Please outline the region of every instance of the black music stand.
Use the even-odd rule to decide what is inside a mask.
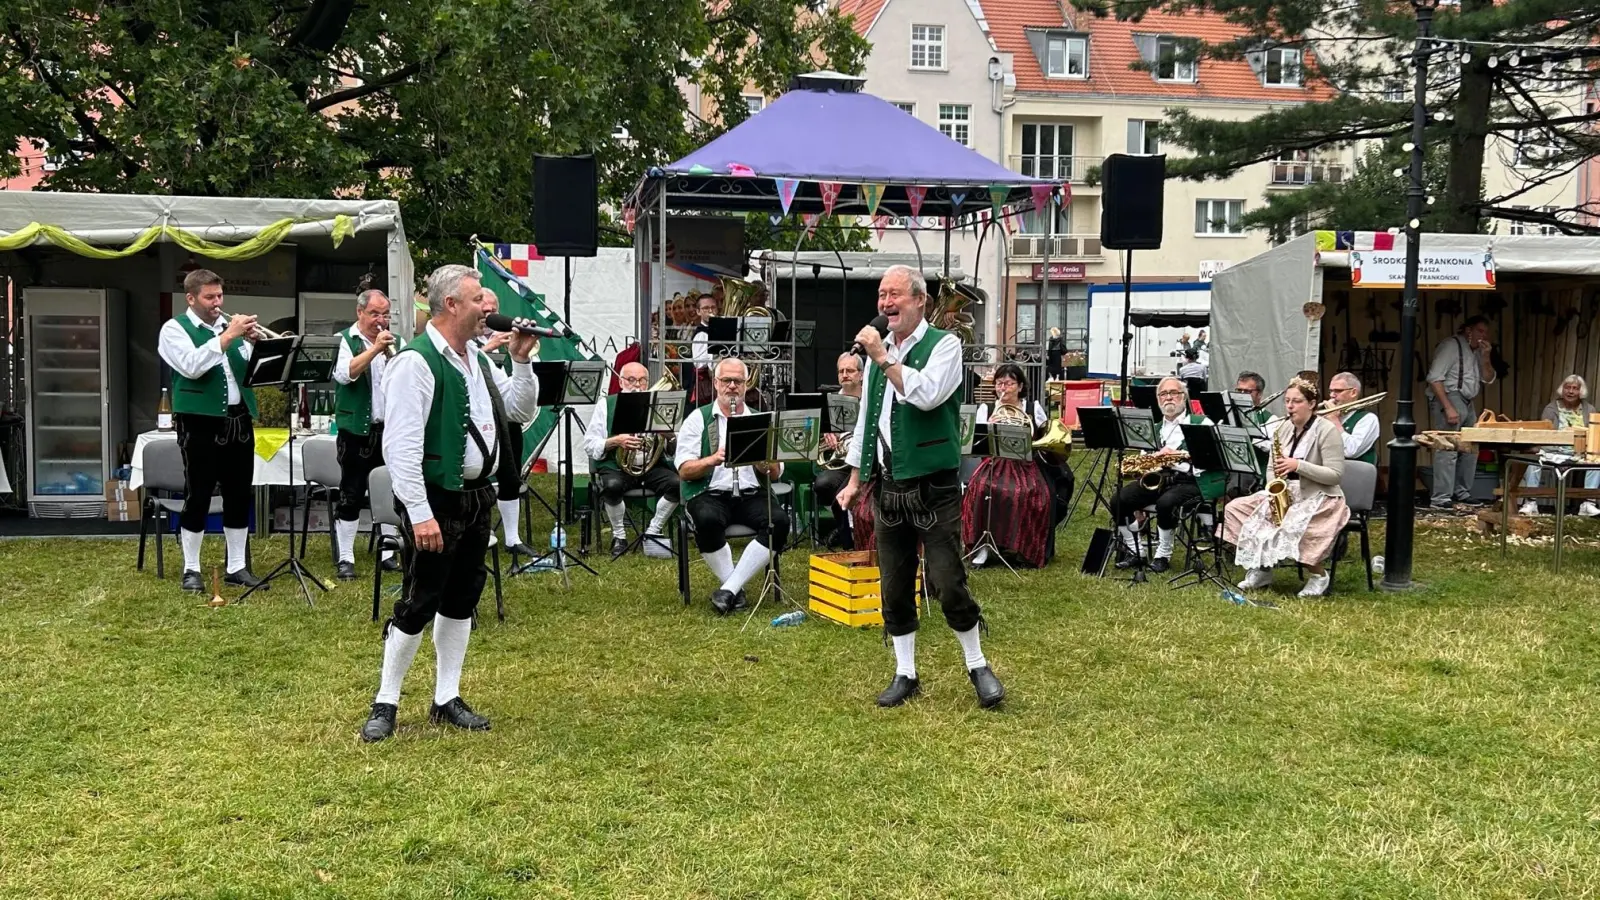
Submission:
[[[1174,589],[1202,584],[1209,581],[1224,591],[1232,587],[1224,578],[1225,570],[1221,542],[1213,530],[1208,551],[1200,547],[1190,529],[1180,529],[1179,534],[1185,548],[1185,569],[1168,580]],[[1196,470],[1213,471],[1237,471],[1230,468],[1229,458],[1223,446],[1222,429],[1228,428],[1242,435],[1244,430],[1236,426],[1198,425],[1185,423],[1180,425],[1191,464]],[[1209,551],[1213,562],[1207,565],[1206,556]],[[1247,463],[1251,472],[1254,466]]]
[[[292,335],[280,338],[256,341],[244,380],[245,387],[272,386],[288,391],[289,386],[326,382],[330,380],[337,356],[338,341],[336,337],[323,340],[303,336]],[[292,575],[309,606],[315,607],[307,580],[326,593],[328,587],[306,568],[296,553],[294,527],[297,491],[294,472],[296,427],[291,422],[288,445],[290,499],[287,558],[271,570],[259,583],[240,596],[241,602],[258,590],[267,589],[272,581],[285,574]]]
[[[1123,485],[1123,464],[1127,450],[1152,451],[1161,448],[1160,433],[1155,421],[1145,410],[1135,407],[1080,407],[1078,411],[1087,448],[1105,450],[1107,462],[1107,477],[1109,477],[1110,459],[1114,450],[1116,461],[1116,491],[1119,495]],[[1135,546],[1132,550],[1134,569],[1131,583],[1144,582],[1145,559]],[[1099,502],[1111,509],[1111,499],[1105,496],[1102,483],[1093,485]]]
[[[1006,459],[1027,463],[1032,463],[1032,429],[1026,425],[995,423],[974,423],[971,443],[964,450],[964,456]],[[986,550],[1020,580],[1020,575],[1004,557],[992,532],[992,489],[986,488],[983,502],[985,507],[985,527],[974,545],[963,557],[964,561],[971,559],[981,551]]]
[[[646,391],[626,392],[617,394],[612,416],[612,433],[632,435],[649,434],[663,436],[663,457],[666,457],[665,435],[675,434],[683,416],[688,393],[683,390],[669,391]],[[646,526],[636,526],[634,539],[620,552],[612,556],[613,561],[643,544]]]
[[[573,407],[596,403],[606,366],[599,360],[560,360],[531,363],[539,385],[538,407],[555,407],[559,425],[583,427]],[[569,524],[571,488],[573,473],[569,430],[565,453],[558,451],[557,469],[562,483],[558,488],[554,516],[562,539],[546,553],[513,569],[511,575],[551,568],[561,571],[563,587],[570,589],[570,563],[598,577],[598,573],[567,549],[566,529]],[[536,452],[537,456],[556,429],[552,428]]]
[[[1132,407],[1137,409],[1148,410],[1152,419],[1157,415],[1159,408],[1156,394],[1158,385],[1132,385],[1129,390],[1129,400]]]
[[[732,470],[749,465],[802,461],[814,458],[820,435],[820,418],[814,409],[801,409],[772,412],[756,412],[727,418],[723,466]],[[765,571],[763,588],[740,630],[747,628],[769,593],[798,609],[804,608],[795,604],[783,589],[778,574],[777,562],[781,547],[770,547]],[[769,534],[773,508],[772,486],[769,480],[766,491]]]

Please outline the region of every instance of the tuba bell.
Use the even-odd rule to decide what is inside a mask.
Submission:
[[[834,447],[830,449],[819,443],[815,460],[818,468],[825,470],[838,470],[846,467],[848,453],[853,437],[853,432],[847,432],[840,435]]]
[[[1048,381],[1045,386],[1045,392],[1049,402],[1050,423],[1048,431],[1032,444],[1033,449],[1045,456],[1048,460],[1057,464],[1065,464],[1072,451],[1072,437],[1062,420],[1064,401],[1065,383],[1060,381]]]
[[[638,436],[643,444],[638,450],[628,450],[620,447],[616,450],[618,466],[624,473],[632,477],[641,477],[659,462],[671,441],[675,439],[674,435],[655,433],[648,433]],[[670,366],[663,366],[662,375],[650,387],[648,391],[678,390],[680,385]]]

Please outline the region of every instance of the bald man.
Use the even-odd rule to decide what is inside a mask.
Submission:
[[[664,531],[666,522],[676,507],[679,493],[679,477],[668,454],[664,452],[642,476],[630,475],[621,468],[619,456],[643,448],[642,436],[611,433],[617,395],[612,394],[596,406],[583,440],[583,446],[591,461],[602,504],[612,528],[611,550],[613,559],[627,552],[625,492],[642,488],[657,497],[655,513],[642,539],[643,552],[649,558],[671,558],[672,553]],[[650,381],[648,369],[639,362],[626,363],[618,373],[622,391],[630,393],[648,390]]]

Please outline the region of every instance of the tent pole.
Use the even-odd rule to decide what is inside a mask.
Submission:
[[[666,336],[668,326],[665,294],[667,210],[666,198],[669,181],[664,177],[660,183],[656,229],[652,236],[656,239],[658,250],[658,262],[654,263],[652,284],[655,297],[652,310],[647,311],[647,315],[660,314],[659,342],[659,355],[664,370],[667,363]],[[683,385],[691,391],[691,397],[698,389],[687,384]],[[690,379],[697,378],[697,373],[691,366]]]
[[[1124,250],[1123,268],[1124,306],[1120,379],[1121,401],[1127,403],[1131,395],[1129,388],[1129,359],[1132,340],[1131,325],[1131,250]]]

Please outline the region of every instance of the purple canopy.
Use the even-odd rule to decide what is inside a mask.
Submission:
[[[797,89],[784,94],[759,113],[689,155],[664,167],[651,169],[629,199],[629,205],[651,210],[665,185],[668,207],[675,210],[782,211],[776,179],[797,179],[800,183],[790,207],[790,213],[824,212],[818,182],[843,183],[833,213],[864,216],[868,204],[858,184],[887,184],[877,212],[897,216],[912,215],[905,187],[927,187],[920,215],[949,216],[989,208],[991,186],[1009,188],[1003,203],[1031,201],[1033,187],[1050,183],[1013,172],[960,144],[883,99],[863,93]]]

